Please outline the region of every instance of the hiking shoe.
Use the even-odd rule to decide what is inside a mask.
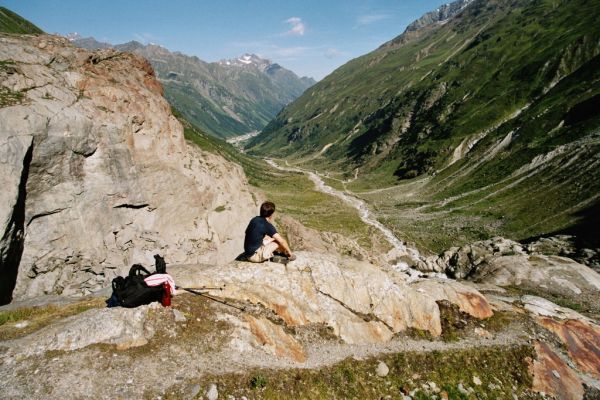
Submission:
[[[269,259],[272,262],[278,263],[285,264],[289,261],[287,257],[278,255],[275,255]]]

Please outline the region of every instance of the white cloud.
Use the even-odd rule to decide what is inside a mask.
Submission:
[[[286,32],[285,31],[285,35],[298,36],[303,36],[305,32],[306,28],[305,24],[302,22],[301,18],[297,17],[292,17],[283,22],[290,24],[291,29]]]
[[[357,18],[357,25],[359,26],[363,26],[367,25],[386,19],[390,18],[392,16],[385,14],[365,14],[367,15],[362,15]]]

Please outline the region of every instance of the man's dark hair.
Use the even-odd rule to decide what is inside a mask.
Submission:
[[[262,203],[260,209],[260,216],[266,218],[270,217],[274,212],[275,210],[275,204],[272,202],[267,201],[267,202]]]

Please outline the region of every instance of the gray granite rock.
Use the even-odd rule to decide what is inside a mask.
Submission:
[[[160,253],[169,263],[208,262],[217,263],[232,260],[239,252],[244,235],[239,221],[247,221],[255,214],[257,206],[251,196],[242,169],[221,158],[188,145],[184,139],[182,126],[173,116],[148,61],[131,54],[107,50],[92,53],[74,48],[64,38],[49,36],[0,36],[0,61],[10,60],[10,72],[4,67],[0,72],[0,87],[24,94],[21,102],[0,108],[0,220],[0,304],[47,294],[86,295],[108,285],[115,276],[124,274],[134,262],[153,267],[153,254]]]

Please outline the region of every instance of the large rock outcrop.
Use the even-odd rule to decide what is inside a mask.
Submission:
[[[217,296],[261,305],[270,310],[286,325],[294,327],[315,324],[328,325],[334,335],[351,344],[381,343],[389,341],[393,335],[411,328],[429,332],[435,338],[442,333],[438,301],[447,301],[456,305],[463,312],[479,319],[488,318],[493,314],[488,302],[477,290],[455,281],[430,278],[410,283],[406,275],[391,270],[386,271],[369,263],[349,258],[340,259],[336,257],[317,253],[297,252],[298,259],[286,266],[273,263],[258,264],[250,263],[238,263],[225,267],[206,265],[173,266],[170,271],[179,286],[221,288],[210,292]]]
[[[76,294],[86,293],[104,285],[134,262],[151,263],[153,254],[160,253],[171,263],[220,262],[235,258],[243,232],[238,222],[251,217],[255,208],[242,170],[220,158],[188,146],[184,140],[182,126],[172,115],[149,63],[138,56],[109,50],[93,53],[72,47],[64,38],[49,36],[8,36],[0,36],[0,93],[11,101],[2,101],[0,111],[0,175],[3,188],[0,199],[0,246],[1,302],[48,293]]]

